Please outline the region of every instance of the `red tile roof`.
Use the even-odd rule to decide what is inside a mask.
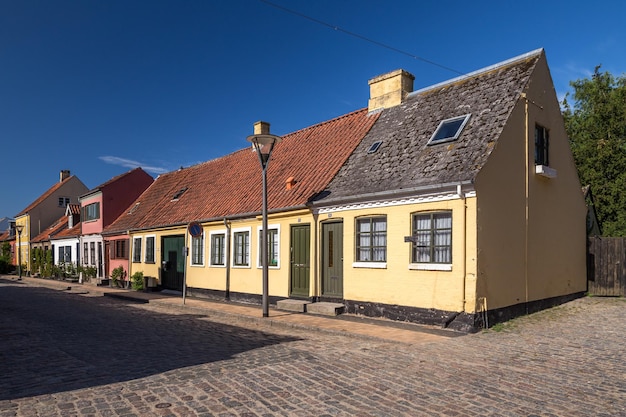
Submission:
[[[67,227],[55,234],[52,238],[55,239],[78,237],[81,235],[81,224],[80,222],[76,224],[71,228],[67,228]]]
[[[81,205],[79,204],[69,204],[68,207],[72,215],[77,215],[81,214]]]
[[[159,176],[128,210],[104,230],[105,235],[122,231],[175,225],[242,214],[258,214],[262,208],[261,168],[257,155],[250,146],[226,156]],[[272,211],[304,206],[312,197],[324,189],[378,118],[378,114],[368,114],[367,110],[363,109],[283,136],[283,140],[275,147],[268,165],[268,209]],[[291,176],[296,183],[288,190],[285,183]],[[176,201],[172,200],[177,192],[187,189]]]

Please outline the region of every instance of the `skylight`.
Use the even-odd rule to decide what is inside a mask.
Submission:
[[[456,117],[441,121],[428,143],[430,145],[446,142],[457,140],[460,134],[470,117],[470,113],[465,115]]]
[[[187,187],[180,189],[174,196],[171,201],[175,201],[179,199],[182,195],[188,188]]]
[[[382,145],[382,141],[375,141],[370,147],[367,152],[367,154],[371,154],[376,152],[380,147]]]

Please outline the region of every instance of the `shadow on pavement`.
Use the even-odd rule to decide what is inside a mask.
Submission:
[[[14,281],[0,280],[0,384],[0,400],[6,400],[84,388],[141,378],[175,369],[230,359],[238,353],[300,339],[195,319],[203,315],[172,315],[134,308],[126,302],[107,297],[87,297],[39,287],[22,286]]]

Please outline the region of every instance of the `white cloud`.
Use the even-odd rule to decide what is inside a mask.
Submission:
[[[155,174],[160,174],[165,173],[170,171],[164,168],[158,167],[147,166],[137,161],[132,160],[113,156],[100,156],[99,159],[109,164],[122,166],[128,168],[135,168],[140,167],[147,172]]]

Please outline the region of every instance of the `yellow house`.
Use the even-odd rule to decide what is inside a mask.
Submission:
[[[89,189],[75,176],[70,174],[70,170],[62,170],[60,173],[59,181],[56,183],[19,213],[15,217],[16,229],[21,227],[21,232],[19,250],[22,264],[26,266],[27,271],[31,271],[31,253],[30,249],[31,245],[30,240],[39,235],[65,214],[66,208],[69,204],[74,204],[78,203],[78,196],[86,192]],[[52,250],[45,245],[44,250]]]
[[[268,169],[269,303],[280,304],[287,298],[305,303],[334,302],[350,313],[433,324],[466,332],[580,296],[586,289],[585,246],[585,205],[543,49],[535,51],[439,84],[413,91],[414,76],[401,69],[371,79],[369,107],[284,136],[273,152]],[[259,303],[262,295],[262,271],[260,258],[261,214],[261,173],[256,154],[245,148],[230,155],[160,176],[103,234],[120,238],[107,244],[130,247],[129,275],[141,271],[155,287],[183,292],[188,295]],[[260,121],[255,128],[269,133],[269,125]]]
[[[184,283],[187,295],[224,298],[241,301],[260,302],[262,290],[262,271],[259,250],[262,200],[261,171],[257,155],[252,149],[246,148],[220,158],[159,176],[129,209],[103,231],[107,246],[113,248],[129,246],[128,276],[141,271],[148,279],[148,283],[162,289],[183,291]],[[308,203],[324,189],[378,118],[378,114],[361,110],[285,135],[273,152],[268,168],[268,204],[269,212],[268,233],[270,241],[269,293],[272,304],[289,297],[311,297],[314,293],[314,272],[316,222]],[[269,123],[257,122],[255,130],[269,132]],[[198,224],[199,235],[189,234],[189,225]]]
[[[341,300],[348,312],[436,324],[467,331],[562,302],[583,294],[586,289],[585,245],[586,208],[544,52],[540,49],[467,75],[413,92],[404,91],[395,102],[370,100],[370,112],[381,112],[380,118],[312,207],[320,221],[321,239],[320,281],[322,298]],[[382,88],[380,84],[409,85],[406,72],[399,71],[370,80],[371,87],[390,91],[392,87]],[[341,244],[331,242],[328,233],[343,237]]]

